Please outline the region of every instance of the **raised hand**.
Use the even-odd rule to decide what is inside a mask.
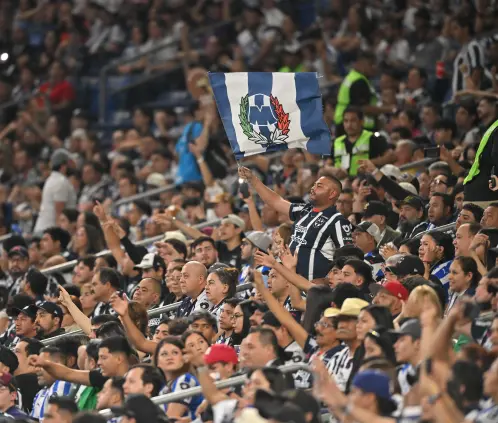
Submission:
[[[96,201],[96,204],[93,209],[94,214],[98,217],[99,221],[103,223],[107,221],[108,220],[107,215],[104,208],[100,202]]]
[[[366,159],[364,160],[359,160],[360,170],[361,170],[365,173],[374,173],[377,168],[372,162],[372,161]]]
[[[243,166],[238,167],[238,171],[239,177],[245,180],[249,183],[251,184],[253,180],[254,176],[253,172],[248,168]]]
[[[283,252],[280,257],[284,266],[289,269],[294,269],[297,267],[298,257],[298,251],[297,247],[293,255],[288,246],[286,246]]]
[[[59,284],[59,295],[58,302],[64,306],[67,307],[74,302],[72,300],[70,296],[70,295],[67,291],[63,286]]]
[[[276,264],[276,259],[271,255],[266,254],[261,251],[257,251],[254,256],[254,259],[255,263],[259,266],[263,266],[272,267]]]
[[[128,302],[117,293],[115,293],[111,296],[110,301],[110,303],[113,308],[119,316],[123,316],[127,314],[128,312]]]

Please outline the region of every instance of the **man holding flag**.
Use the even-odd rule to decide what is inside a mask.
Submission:
[[[332,175],[324,174],[315,182],[310,191],[310,203],[291,203],[286,200],[269,188],[253,174],[251,170],[245,167],[239,167],[239,176],[247,181],[258,194],[263,202],[282,214],[288,214],[294,223],[291,239],[290,248],[293,253],[297,250],[298,258],[296,272],[309,280],[326,277],[331,268],[331,264],[335,250],[347,244],[352,244],[352,224],[338,212],[335,205],[342,190],[342,183]]]

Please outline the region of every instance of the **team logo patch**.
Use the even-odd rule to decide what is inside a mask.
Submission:
[[[320,218],[317,218],[313,225],[316,228],[318,228],[322,226],[327,222],[327,218],[323,217],[318,217]]]
[[[351,227],[352,229],[351,225],[342,225],[343,230],[347,233],[350,233],[351,231]]]
[[[289,137],[288,135],[291,122],[289,118],[289,114],[285,112],[277,97],[260,94],[242,97],[240,105],[239,122],[244,134],[249,138],[247,139],[266,148],[273,145],[284,144]]]
[[[200,304],[200,307],[205,310],[209,308],[209,304],[204,302]]]
[[[180,388],[183,390],[189,389],[190,387],[188,383],[183,382],[181,383],[180,384]]]

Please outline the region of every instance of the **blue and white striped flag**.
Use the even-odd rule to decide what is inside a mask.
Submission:
[[[271,73],[256,72],[252,73],[209,73],[209,78],[222,121],[233,151],[237,160],[247,156],[291,148],[303,148],[314,154],[330,155],[331,147],[331,138],[329,129],[323,119],[322,101],[316,73]]]

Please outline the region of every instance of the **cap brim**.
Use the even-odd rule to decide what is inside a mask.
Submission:
[[[134,267],[135,271],[137,269],[145,270],[143,269],[150,269],[154,267],[153,265],[147,265],[137,264],[139,265],[135,265]]]

